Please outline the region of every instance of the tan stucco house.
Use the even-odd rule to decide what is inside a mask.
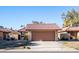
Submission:
[[[11,30],[9,34],[10,39],[11,38],[15,38],[13,39],[19,40],[20,38],[19,37],[20,33],[19,32],[15,30]]]
[[[20,33],[18,31],[5,28],[0,28],[0,40],[4,40],[14,38],[18,40],[19,39],[19,35]]]
[[[4,28],[0,28],[0,40],[6,39],[8,36],[8,35],[10,32],[8,29]]]
[[[34,41],[41,41],[39,40],[44,41],[53,41],[58,40],[58,30],[60,30],[59,26],[58,26],[55,24],[27,24],[27,26],[22,29],[18,30],[21,32],[23,32],[27,34],[28,35],[28,39]]]
[[[62,28],[62,32],[66,32],[70,34],[72,37],[76,39],[76,38],[79,39],[79,27],[64,27],[66,28]]]

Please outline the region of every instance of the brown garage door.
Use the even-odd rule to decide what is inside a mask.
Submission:
[[[51,41],[55,40],[55,35],[54,31],[33,31],[32,34],[32,40],[35,41],[40,41],[38,40],[47,41]]]

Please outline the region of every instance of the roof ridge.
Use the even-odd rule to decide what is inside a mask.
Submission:
[[[57,24],[55,23],[48,23],[44,24],[26,24],[29,25],[48,25]]]

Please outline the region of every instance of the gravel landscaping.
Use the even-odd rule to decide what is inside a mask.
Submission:
[[[16,40],[12,41],[14,40],[10,41],[2,40],[0,42],[0,49],[12,48],[12,49],[16,47],[25,46],[29,43],[25,40]]]

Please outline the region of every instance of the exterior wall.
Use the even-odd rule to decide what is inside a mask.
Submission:
[[[0,40],[3,39],[3,32],[0,32]]]
[[[25,32],[24,35],[24,39],[27,40],[28,40],[28,32]]]
[[[4,39],[8,39],[9,37],[9,33],[4,32],[3,34],[4,38]]]
[[[27,36],[28,36],[28,32],[25,32],[24,35]]]
[[[77,31],[73,32],[68,32],[74,37],[72,38],[76,38],[79,39],[79,32],[75,32]]]
[[[59,32],[55,31],[55,39],[57,42],[58,38],[58,33]]]
[[[79,32],[77,32],[77,37],[79,41]]]
[[[77,32],[69,32],[70,34],[74,39],[77,38]]]
[[[77,38],[79,39],[79,31],[77,34]]]
[[[12,35],[16,38],[15,39],[19,40],[18,39],[18,34],[16,34]]]
[[[28,33],[28,40],[32,40],[32,32],[30,30]]]
[[[21,34],[20,39],[23,40],[24,38],[24,33],[26,32],[20,32]]]
[[[18,34],[16,33],[10,33],[9,36],[18,40]]]
[[[61,39],[61,36],[60,38],[61,34],[62,33],[57,33],[58,35],[58,39]]]

